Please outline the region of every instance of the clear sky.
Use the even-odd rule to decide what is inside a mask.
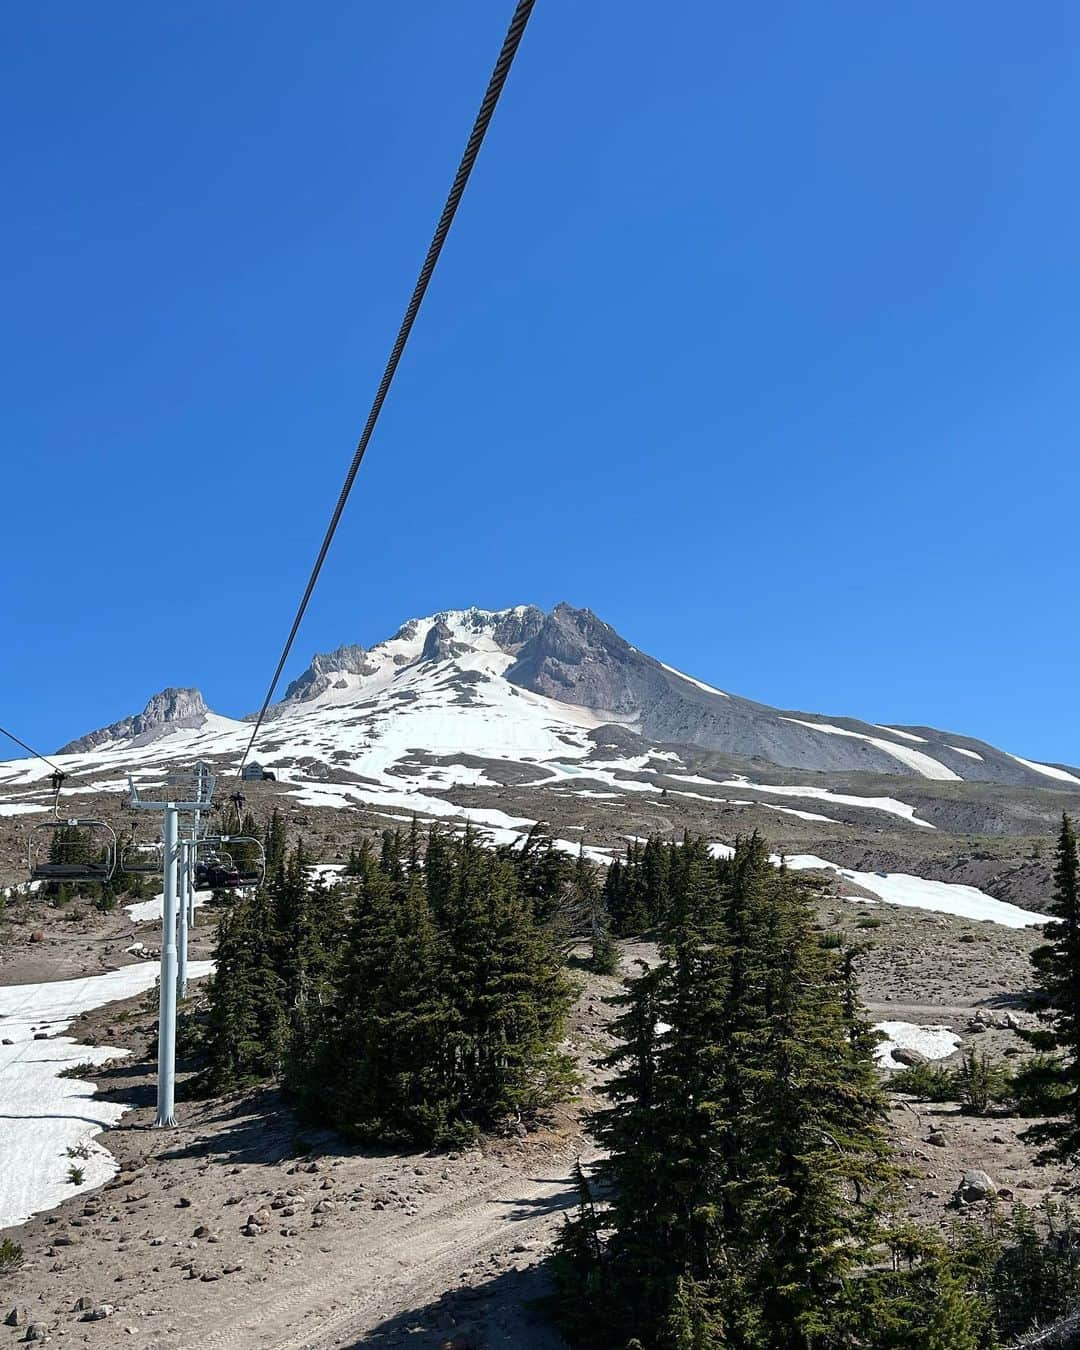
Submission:
[[[736,4],[540,0],[287,673],[341,641],[375,642],[409,617],[445,608],[567,601],[592,608],[638,646],[718,686],[784,707],[943,726],[1033,757],[1077,763],[1080,275],[1080,8],[1053,0],[1023,7],[997,0]],[[0,719],[44,749],[135,710],[165,684],[196,684],[216,710],[236,716],[258,707],[514,4],[512,0],[394,4],[285,0],[142,5],[53,0],[6,9],[0,67],[4,277],[0,361]]]

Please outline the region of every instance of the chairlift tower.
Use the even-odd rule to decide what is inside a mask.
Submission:
[[[169,773],[163,780],[137,783],[133,775],[129,775],[130,805],[133,810],[163,812],[163,904],[159,1006],[158,1073],[156,1127],[175,1126],[175,1048],[179,978],[177,944],[178,914],[178,875],[182,858],[180,838],[180,815],[193,815],[192,833],[200,813],[211,808],[215,778],[208,765],[199,760],[193,768]],[[186,979],[187,916],[185,912],[182,933]],[[185,898],[191,894],[185,884]]]

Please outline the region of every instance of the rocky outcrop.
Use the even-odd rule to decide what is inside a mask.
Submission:
[[[353,644],[343,645],[329,653],[315,654],[307,670],[288,685],[284,697],[284,702],[306,701],[314,698],[332,686],[334,675],[353,674],[362,675],[371,673],[374,668],[371,664],[363,647]]]
[[[155,732],[166,726],[196,726],[210,712],[198,688],[175,688],[169,687],[156,694],[149,700],[141,713],[120,720],[108,726],[89,733],[61,747],[57,754],[88,752],[107,742],[123,739],[130,740]]]
[[[700,747],[749,760],[760,759],[787,768],[820,772],[865,772],[1052,788],[1063,782],[981,742],[924,727],[893,730],[845,717],[825,718],[821,714],[781,710],[714,689],[676,671],[637,649],[589,610],[558,604],[523,644],[505,677],[512,683],[556,700],[588,708],[628,724],[649,740]]]

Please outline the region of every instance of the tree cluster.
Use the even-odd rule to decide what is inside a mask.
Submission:
[[[288,855],[268,837],[267,856],[275,861],[265,886],[230,905],[218,925],[218,968],[211,986],[202,1083],[214,1092],[277,1075],[304,1111],[359,1138],[441,1144],[536,1111],[564,1094],[573,1078],[560,1046],[570,995],[558,933],[575,864],[535,838],[525,850],[491,850],[471,831],[455,837],[433,827],[424,837],[415,826],[409,835],[386,832],[378,849],[367,840],[352,853],[340,885],[313,884],[302,846]]]
[[[1020,1206],[1008,1218],[958,1224],[950,1237],[895,1219],[900,1171],[884,1135],[884,1099],[872,1055],[875,1037],[861,1014],[853,973],[854,952],[814,926],[812,894],[798,875],[772,865],[760,838],[740,840],[732,859],[713,860],[700,840],[652,850],[654,883],[637,889],[646,866],[643,847],[615,883],[616,894],[634,897],[624,923],[658,925],[662,960],[628,983],[616,1026],[619,1042],[609,1061],[608,1105],[594,1119],[594,1132],[608,1152],[591,1181],[578,1171],[579,1205],[561,1238],[557,1262],[559,1315],[570,1338],[580,1345],[617,1350],[984,1350],[1062,1312],[1080,1287],[1080,1242],[1068,1211],[1039,1220]],[[993,1086],[987,1065],[964,1062],[973,1109],[984,1109]]]

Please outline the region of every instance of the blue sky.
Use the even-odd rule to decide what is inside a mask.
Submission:
[[[449,607],[568,601],[591,607],[640,647],[720,686],[781,706],[957,729],[1031,756],[1080,763],[1077,669],[1080,186],[1074,173],[1080,100],[1080,10],[1062,3],[767,4],[540,1],[299,640],[290,676],[318,649],[385,637],[407,617]],[[510,0],[386,5],[272,0],[144,6],[55,1],[8,9],[0,66],[0,133],[8,190],[0,225],[7,274],[0,337],[1,720],[44,749],[139,708],[163,684],[197,684],[218,711],[241,715],[259,705],[512,8]]]

